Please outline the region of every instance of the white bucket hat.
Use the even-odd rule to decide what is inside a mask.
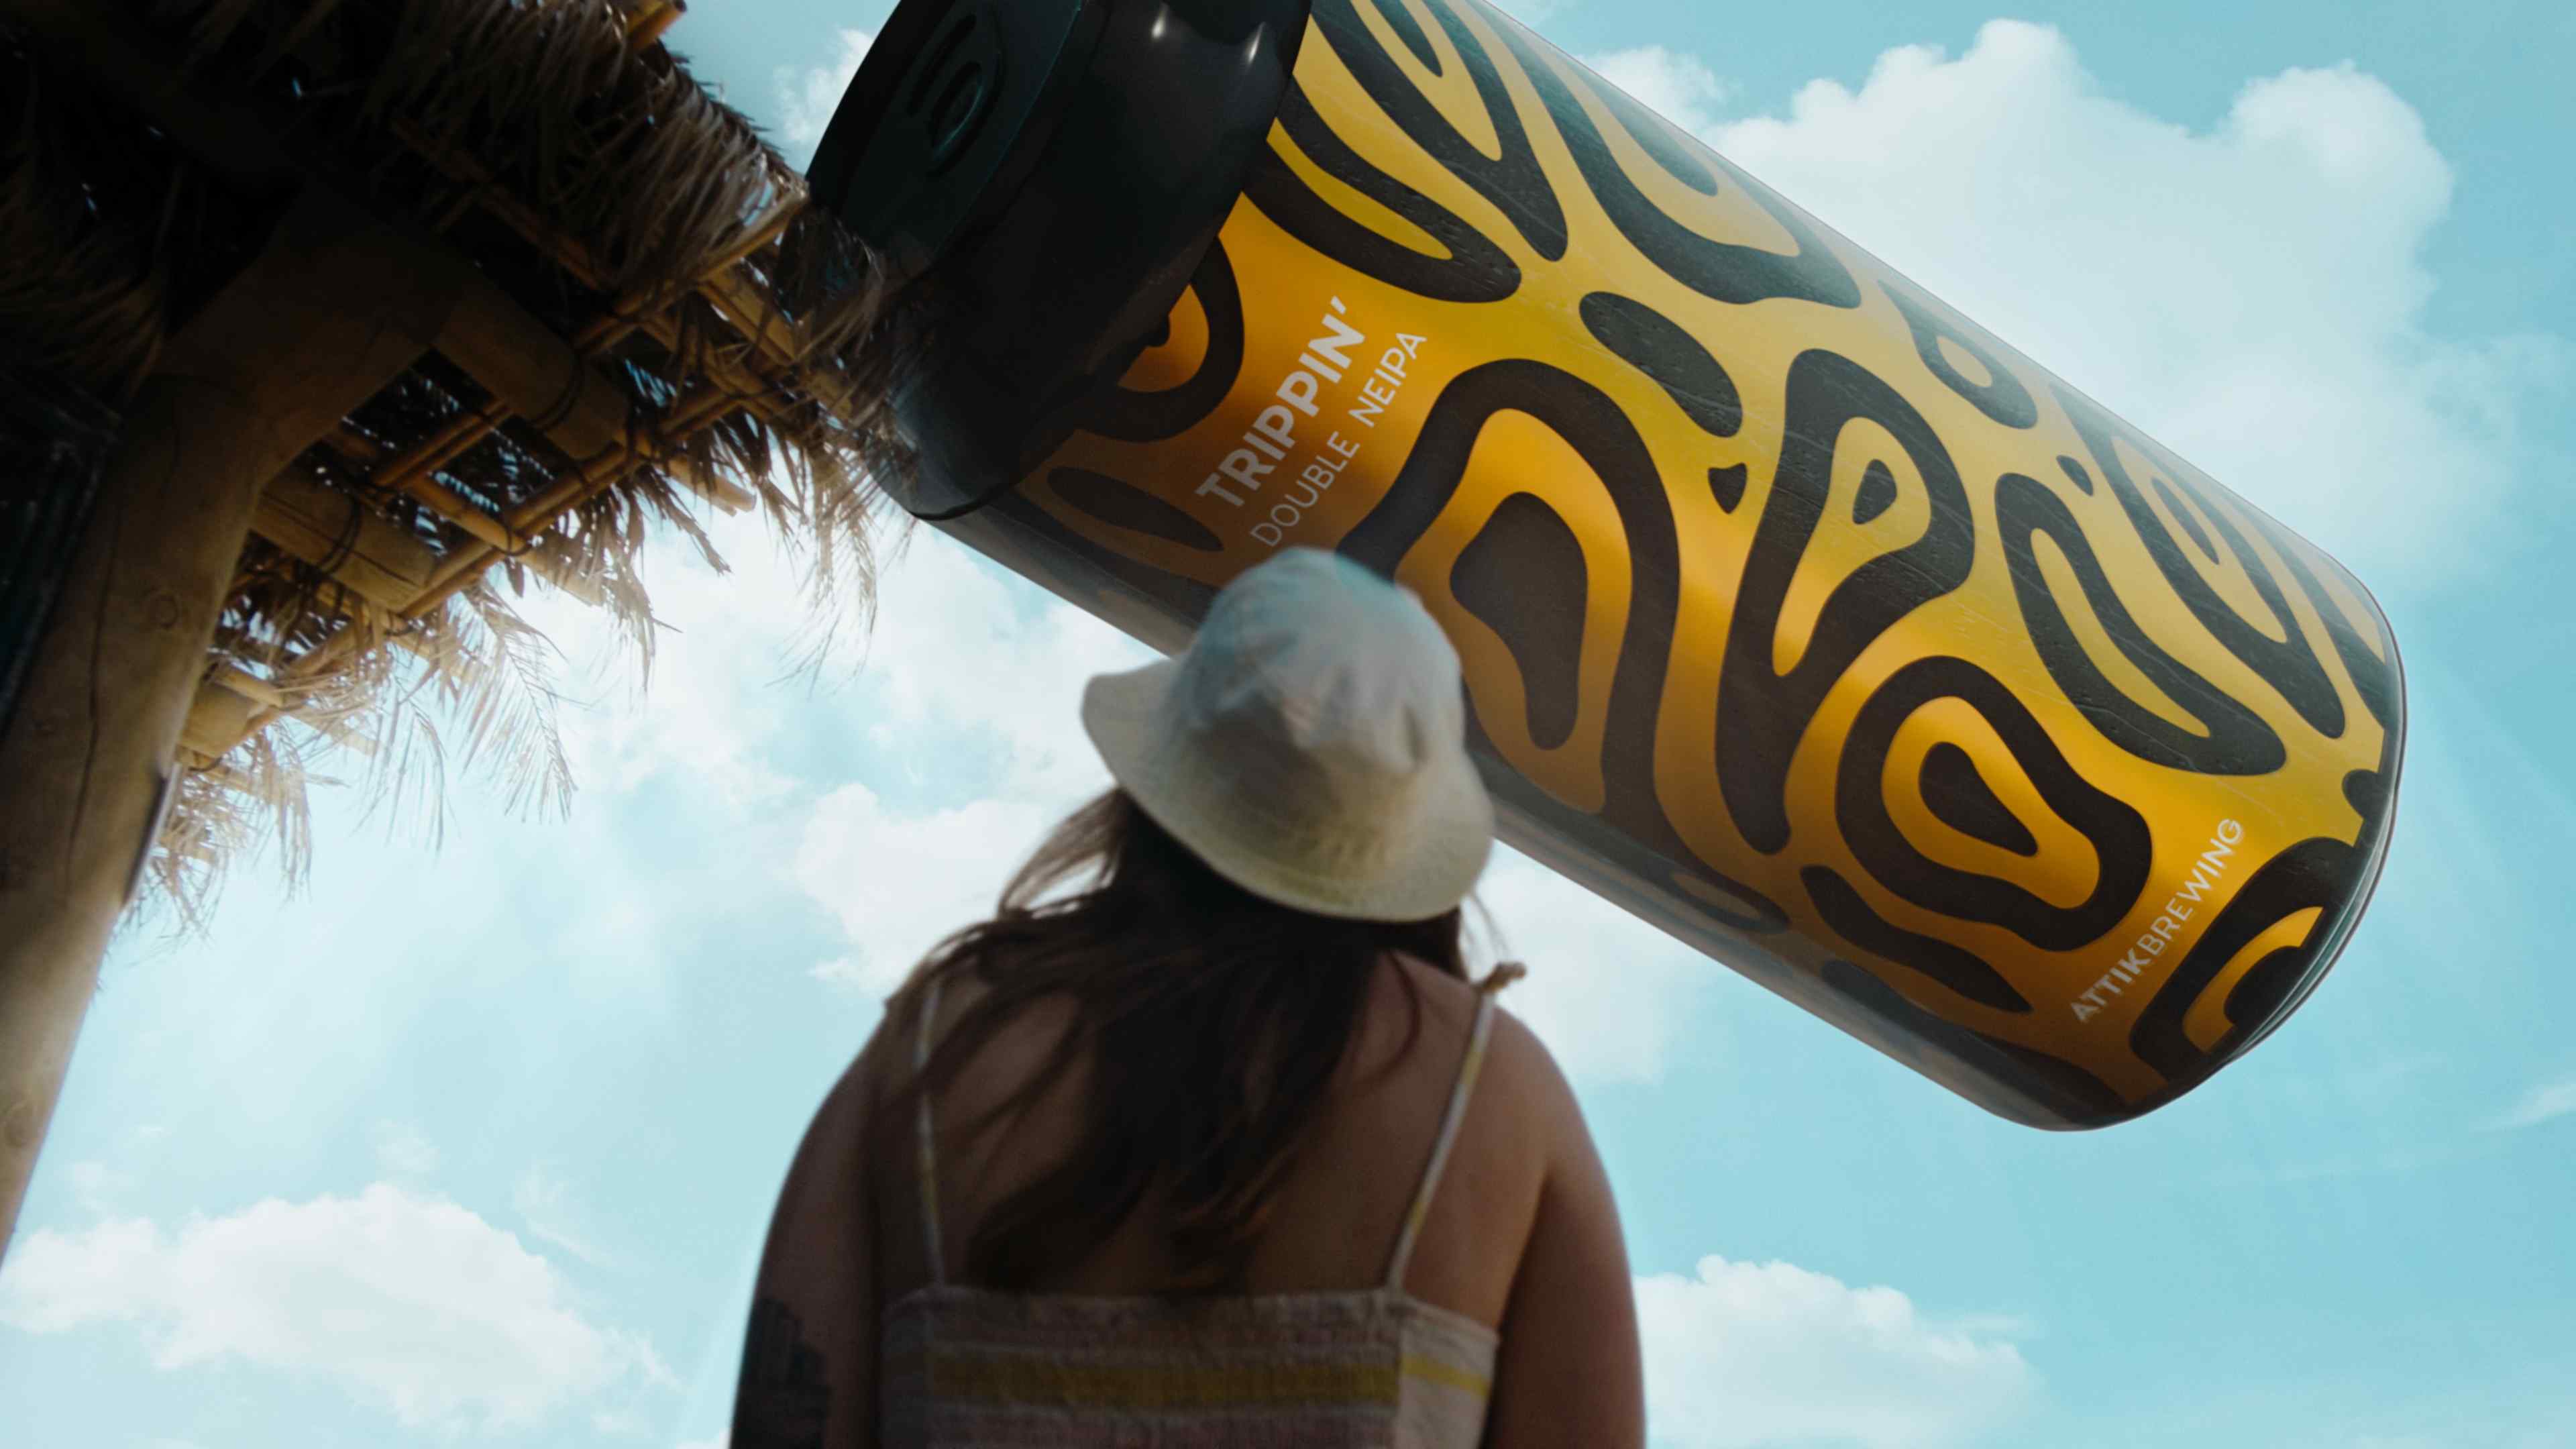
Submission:
[[[1465,748],[1461,664],[1443,631],[1415,597],[1358,564],[1318,549],[1291,548],[1240,575],[1219,592],[1189,649],[1142,669],[1092,678],[1082,701],[1082,721],[1113,776],[1146,814],[1222,876],[1257,896],[1321,916],[1389,921],[1425,920],[1457,906],[1474,886],[1490,853],[1494,824],[1492,805]]]

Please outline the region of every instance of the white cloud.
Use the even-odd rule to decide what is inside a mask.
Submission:
[[[381,1120],[373,1130],[374,1148],[379,1165],[387,1174],[404,1177],[420,1177],[435,1171],[441,1157],[436,1147],[413,1126]]]
[[[65,1172],[75,1197],[85,1212],[97,1216],[109,1212],[124,1192],[133,1185],[135,1178],[131,1172],[94,1160],[72,1162]]]
[[[560,596],[531,599],[527,613],[562,648],[567,706],[557,714],[574,774],[584,795],[615,796],[657,779],[681,779],[735,813],[749,814],[774,803],[795,787],[768,759],[765,749],[815,697],[793,680],[800,636],[810,615],[802,568],[755,513],[702,520],[729,570],[719,573],[676,534],[664,534],[645,564],[658,629],[650,677],[638,677],[632,648],[605,613]]]
[[[801,161],[819,141],[873,41],[873,31],[842,29],[836,33],[832,57],[827,64],[803,69],[780,67],[775,78],[779,93],[780,120],[777,134],[793,158]]]
[[[2102,94],[2056,29],[1994,20],[1957,59],[1927,46],[1886,50],[1857,91],[1820,79],[1797,91],[1786,113],[1706,129],[1711,145],[1924,287],[2342,558],[2375,584],[2442,578],[2477,555],[2456,545],[2486,522],[2516,478],[2515,417],[2566,374],[2566,341],[2526,335],[2444,340],[2424,332],[2421,310],[2435,283],[2421,260],[2428,233],[2446,212],[2454,180],[2413,108],[2380,81],[2346,64],[2249,80],[2216,126],[2196,131]]]
[[[1107,775],[1080,726],[1076,712],[1084,683],[1096,673],[1136,667],[1159,657],[1153,650],[983,560],[950,540],[924,532],[908,547],[884,580],[881,625],[871,639],[862,680],[885,694],[886,709],[876,713],[881,734],[956,753],[978,747],[994,751],[999,794],[1069,807],[1107,783]]]
[[[841,919],[852,952],[815,969],[818,979],[859,987],[875,998],[890,993],[934,942],[960,926],[991,915],[1001,887],[1018,862],[1034,845],[1052,818],[1026,800],[986,799],[916,816],[888,811],[867,786],[853,783],[824,798],[816,807],[794,865],[797,882]]]
[[[1858,1287],[1785,1263],[1747,1264],[1712,1256],[1700,1260],[1696,1277],[1668,1274],[1640,1277],[1635,1284],[1645,1361],[1650,1430],[1658,1449],[1740,1449],[1779,1444],[1855,1445],[1867,1449],[1933,1449],[1964,1442],[2008,1420],[2033,1398],[2038,1378],[2013,1341],[2018,1325],[1993,1322],[1938,1323],[1923,1317],[1905,1294],[1889,1287]]]
[[[2576,1077],[2532,1087],[2515,1106],[2490,1123],[2492,1130],[2519,1130],[2576,1114]]]
[[[1731,91],[1702,59],[1656,44],[1583,57],[1581,62],[1612,84],[1681,128],[1696,133],[1711,130],[1719,123],[1714,109]]]
[[[730,1442],[729,1430],[720,1432],[712,1438],[684,1441],[678,1445],[676,1449],[728,1449]]]
[[[105,1324],[132,1324],[163,1371],[236,1360],[284,1373],[326,1380],[410,1426],[452,1430],[529,1425],[571,1405],[640,1385],[668,1385],[670,1374],[643,1339],[592,1323],[573,1305],[561,1274],[516,1238],[455,1203],[379,1182],[353,1197],[324,1196],[300,1203],[270,1199],[223,1218],[192,1217],[173,1231],[141,1218],[111,1221],[75,1233],[38,1229],[15,1244],[0,1279],[0,1323],[41,1335]]]
[[[521,1217],[532,1237],[555,1246],[594,1268],[615,1266],[609,1254],[598,1248],[586,1215],[572,1198],[568,1187],[541,1165],[532,1165],[514,1182],[511,1208]]]
[[[818,978],[883,996],[938,938],[990,913],[1003,884],[1056,819],[1110,783],[1077,721],[1082,685],[1092,674],[1147,663],[1155,654],[1107,625],[1018,582],[943,538],[922,537],[887,571],[882,594],[883,623],[872,639],[863,675],[878,750],[904,764],[908,778],[845,783],[814,804],[792,867],[796,881],[843,925],[848,951],[814,969]],[[939,795],[963,803],[904,806],[888,802],[932,770],[968,770],[972,784]]]
[[[781,748],[800,729],[843,727],[854,755],[862,745],[893,756],[901,778],[875,781],[890,796],[935,779],[951,800],[992,794],[1064,807],[1107,783],[1073,714],[1082,683],[1090,674],[1144,663],[1155,655],[1109,626],[1056,601],[926,528],[899,539],[898,514],[886,515],[876,627],[861,640],[853,622],[835,659],[808,676],[798,671],[811,639],[803,566],[752,516],[710,519],[706,527],[731,570],[718,574],[678,538],[665,538],[649,581],[660,630],[649,686],[635,691],[630,652],[600,613],[563,600],[531,600],[530,614],[571,660],[567,693],[589,704],[562,713],[567,750],[585,795],[622,796],[649,782],[672,782],[717,802],[723,814],[746,823],[788,819],[813,787],[782,764]]]

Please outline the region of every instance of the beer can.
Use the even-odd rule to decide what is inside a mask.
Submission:
[[[872,46],[810,168],[815,196],[884,257],[907,359],[891,403],[918,463],[893,485],[917,516],[1145,641],[1178,649],[1225,581],[1288,545],[1337,549],[1416,591],[1464,660],[1474,748],[1511,845],[1992,1112],[2042,1128],[2091,1128],[2136,1117],[2189,1090],[2273,1030],[2317,985],[2353,931],[2384,858],[2403,741],[2403,685],[2393,633],[2367,589],[2333,559],[1482,0],[903,0]],[[1554,963],[1616,984],[1617,962]]]

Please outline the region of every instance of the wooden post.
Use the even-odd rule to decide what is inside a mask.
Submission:
[[[386,263],[406,239],[317,187],[295,202],[258,258],[173,338],[156,371],[131,402],[45,635],[37,640],[17,709],[0,740],[0,1252],[6,1251],[113,925],[123,912],[173,777],[175,747],[208,668],[211,637],[263,489],[298,453],[413,364],[440,330],[453,297],[453,277],[423,276]]]

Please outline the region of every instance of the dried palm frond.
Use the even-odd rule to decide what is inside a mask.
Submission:
[[[832,219],[803,210],[803,182],[746,120],[711,97],[659,46],[636,47],[611,0],[105,0],[150,75],[135,94],[195,93],[253,118],[293,167],[464,257],[541,331],[561,339],[624,399],[624,433],[605,454],[571,457],[563,418],[509,402],[436,350],[306,451],[289,474],[304,493],[345,499],[324,543],[255,534],[243,556],[207,668],[212,709],[148,878],[185,924],[201,921],[226,861],[272,839],[292,881],[311,861],[307,772],[335,750],[366,755],[356,781],[388,819],[439,834],[450,763],[488,768],[514,809],[565,810],[574,783],[554,721],[553,650],[509,603],[533,575],[605,607],[648,675],[656,629],[638,561],[666,528],[724,567],[694,513],[710,490],[748,498],[803,557],[813,611],[809,665],[850,625],[871,626],[880,535],[898,517],[873,481],[908,465],[883,402],[896,360],[880,330],[882,270]],[[0,345],[111,400],[133,387],[173,328],[259,246],[278,197],[242,192],[233,169],[67,73],[0,25],[0,61],[31,80],[0,140]],[[419,585],[353,587],[343,568],[362,544],[402,555]]]

